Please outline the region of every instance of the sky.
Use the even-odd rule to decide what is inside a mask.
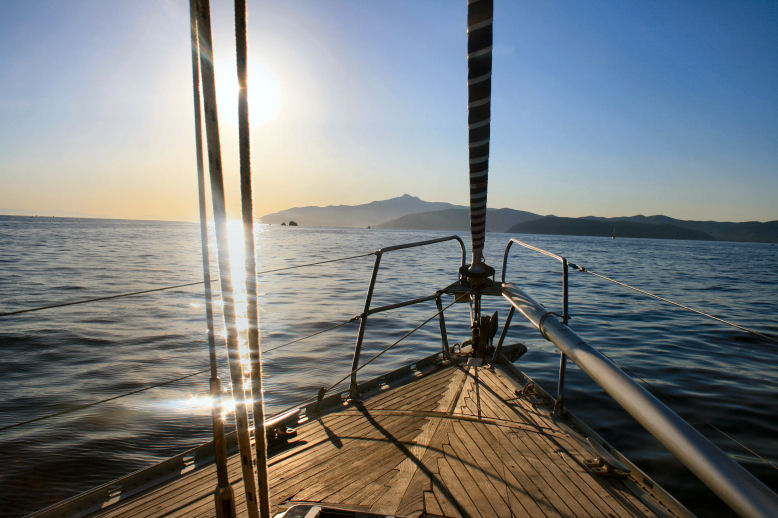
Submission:
[[[778,2],[702,1],[636,2],[495,0],[491,162],[488,205],[562,216],[664,214],[679,218],[737,221],[778,219]],[[249,81],[255,208],[257,216],[294,206],[365,203],[409,193],[427,200],[467,204],[466,0],[320,1],[248,1]],[[38,0],[0,2],[0,213],[178,220],[196,220],[197,204],[188,1]],[[222,149],[231,214],[238,215],[237,103],[232,2],[211,0]]]

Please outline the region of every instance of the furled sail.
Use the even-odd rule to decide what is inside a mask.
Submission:
[[[468,132],[470,195],[470,221],[473,257],[473,267],[482,262],[485,233],[489,154],[492,57],[493,25],[493,0],[468,0]]]

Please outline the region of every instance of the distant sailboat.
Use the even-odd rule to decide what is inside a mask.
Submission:
[[[615,225],[612,229],[611,238],[612,240],[615,239]]]

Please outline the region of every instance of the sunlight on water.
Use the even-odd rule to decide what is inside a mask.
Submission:
[[[251,371],[248,343],[248,326],[245,264],[245,253],[243,227],[241,220],[229,220],[228,225],[229,251],[232,282],[234,297],[236,324],[238,335],[240,357],[244,376],[248,377]],[[244,389],[248,387],[244,379]]]
[[[129,297],[4,320],[0,335],[5,354],[0,373],[8,390],[0,393],[3,425],[174,378],[209,366],[202,286],[139,297]],[[767,459],[778,459],[775,348],[742,333],[725,329],[579,273],[570,275],[572,326],[581,336],[658,389],[656,394],[694,424],[702,416]],[[0,515],[20,515],[47,501],[97,486],[212,439],[211,409],[221,406],[210,398],[207,373],[80,412],[57,417],[0,437]],[[40,306],[54,299],[133,291],[138,287],[198,280],[201,273],[199,230],[195,223],[0,217],[1,306]],[[537,235],[523,238],[616,278],[771,333],[778,333],[778,247],[769,244],[631,239]],[[322,329],[362,310],[374,261],[368,259],[262,276],[262,335],[265,351]],[[670,491],[684,497],[702,517],[723,514],[706,492],[641,429],[570,363],[567,380],[569,408]],[[278,349],[264,358],[268,416],[308,398],[350,371],[357,323]],[[297,263],[346,256],[396,244],[442,237],[442,232],[261,226],[257,228],[260,270],[269,270]],[[378,306],[425,295],[455,280],[459,259],[457,247],[440,245],[416,254],[386,255],[373,302]],[[551,310],[560,310],[558,264],[515,250],[508,273]],[[517,316],[506,340],[527,343],[529,350],[517,365],[552,392],[556,387],[559,355],[547,353],[546,341]],[[363,351],[376,352],[430,315],[434,305],[428,303],[370,319]],[[408,342],[383,356],[363,379],[383,374],[437,350],[441,338],[433,321]],[[772,488],[778,488],[778,472],[720,438],[715,443],[740,460]],[[232,403],[224,340],[216,339],[225,408],[217,410],[231,428]],[[243,299],[242,237],[239,224],[231,223],[232,258],[238,299]],[[450,343],[469,336],[466,308],[456,305],[447,321]],[[499,263],[508,235],[487,234],[486,256]],[[214,305],[217,334],[224,327],[218,298]],[[211,245],[213,279],[218,279],[215,247]],[[505,306],[495,301],[488,309],[498,309],[504,322]]]
[[[238,335],[238,342],[243,374],[243,388],[247,393],[251,388],[250,376],[251,370],[250,354],[248,342],[248,331],[249,327],[247,301],[245,266],[245,248],[242,220],[229,220],[228,228],[229,252],[232,284],[234,296],[236,324]],[[174,411],[201,415],[210,414],[213,408],[221,408],[221,415],[222,419],[235,411],[235,402],[231,395],[231,384],[226,381],[230,376],[222,373],[223,387],[226,391],[224,397],[219,401],[208,395],[194,395],[190,394],[186,397],[165,402],[157,405]],[[214,318],[218,319],[224,306],[218,290],[214,290],[214,297],[213,302],[215,313]],[[226,341],[227,335],[226,329],[222,329],[217,335],[217,348]],[[218,279],[217,263],[213,262],[212,278]],[[190,307],[201,308],[203,304],[193,302]],[[247,406],[252,404],[252,399],[247,397]],[[215,322],[215,326],[219,327],[219,322]]]

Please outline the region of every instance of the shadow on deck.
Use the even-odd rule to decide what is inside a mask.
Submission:
[[[400,516],[558,516],[569,517],[676,516],[677,501],[665,506],[657,497],[657,489],[639,470],[604,470],[588,467],[598,454],[572,426],[551,416],[548,407],[529,391],[522,391],[512,370],[478,365],[463,357],[455,363],[440,363],[412,377],[407,383],[368,394],[359,402],[351,402],[299,425],[296,439],[269,460],[273,512],[279,512],[299,502],[345,507],[358,511]],[[113,504],[92,516],[214,516],[213,493],[217,481],[213,465],[198,469],[139,495]],[[238,461],[233,455],[229,468],[239,515],[246,512]]]

